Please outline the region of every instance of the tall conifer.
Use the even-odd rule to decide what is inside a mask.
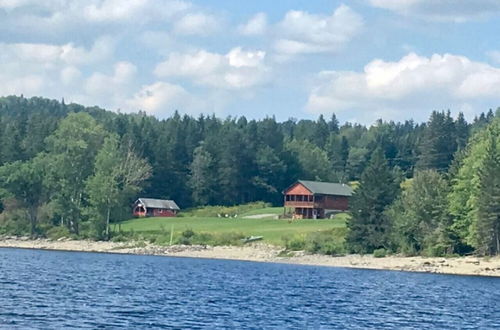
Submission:
[[[379,248],[388,248],[389,244],[389,235],[391,227],[389,219],[384,213],[386,207],[392,203],[398,192],[398,185],[395,176],[388,166],[387,162],[381,149],[377,148],[373,153],[369,164],[362,174],[359,187],[356,190],[351,202],[351,212],[352,218],[347,222],[348,231],[346,242],[349,250],[358,253],[368,253]]]
[[[483,165],[479,172],[479,193],[477,203],[476,243],[476,251],[482,254],[493,255],[500,254],[500,156],[497,150],[495,137],[491,134],[486,149],[486,157]]]

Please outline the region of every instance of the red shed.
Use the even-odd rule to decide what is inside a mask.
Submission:
[[[329,214],[348,210],[348,199],[352,194],[352,190],[348,185],[336,183],[299,180],[284,191],[284,203],[285,213],[292,213],[294,218],[324,218]]]
[[[133,211],[133,215],[139,217],[175,217],[180,209],[176,203],[172,200],[167,200],[144,198],[139,198],[134,204]]]

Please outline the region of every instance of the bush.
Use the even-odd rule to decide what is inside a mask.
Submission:
[[[12,209],[4,212],[0,214],[0,234],[12,235],[19,236],[30,235],[31,231],[30,221],[28,219],[25,211],[21,209]]]
[[[204,233],[197,233],[190,229],[186,229],[188,230],[183,231],[180,236],[175,239],[175,244],[188,245],[209,245],[213,246],[230,245],[241,245],[244,235],[240,233],[232,232],[220,233],[216,234]]]
[[[381,258],[386,257],[387,253],[387,251],[383,248],[379,248],[381,249],[375,249],[373,252],[373,256],[376,258]]]
[[[243,234],[234,232],[228,232],[226,233],[221,233],[213,236],[212,240],[210,245],[216,246],[225,245],[240,245],[242,244],[242,240],[245,236]]]
[[[306,242],[305,251],[312,253],[318,253],[328,255],[339,255],[345,253],[344,242],[344,230],[341,228],[337,228],[331,230],[318,232],[309,234],[306,238]]]
[[[65,237],[68,238],[72,235],[71,234],[67,227],[63,226],[56,226],[47,230],[45,234],[46,234],[46,237],[55,240]]]
[[[195,237],[195,232],[191,229],[188,229],[184,230],[181,234],[182,237],[189,239],[193,237],[194,235]]]
[[[296,236],[298,237],[293,237],[292,239],[286,240],[285,245],[285,246],[287,250],[296,251],[300,251],[305,249],[306,243],[305,239],[304,237],[300,237]]]
[[[116,234],[118,235],[113,235],[111,238],[111,242],[126,242],[130,240],[128,237],[122,234]]]
[[[436,244],[438,245],[431,246],[425,249],[422,253],[423,256],[432,257],[441,257],[446,255],[447,253],[448,247],[441,244]]]
[[[94,227],[91,222],[87,221],[83,222],[80,222],[79,227],[79,235],[75,238],[80,239],[96,239],[100,238],[97,234]]]

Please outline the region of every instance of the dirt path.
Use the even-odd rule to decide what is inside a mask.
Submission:
[[[245,216],[242,218],[249,219],[259,219],[273,217],[277,217],[277,215],[275,214],[259,214],[257,215],[253,215]]]

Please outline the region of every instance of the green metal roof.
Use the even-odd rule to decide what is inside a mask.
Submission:
[[[351,196],[353,192],[352,188],[345,184],[325,182],[299,180],[298,182],[304,186],[314,194],[328,195]]]

